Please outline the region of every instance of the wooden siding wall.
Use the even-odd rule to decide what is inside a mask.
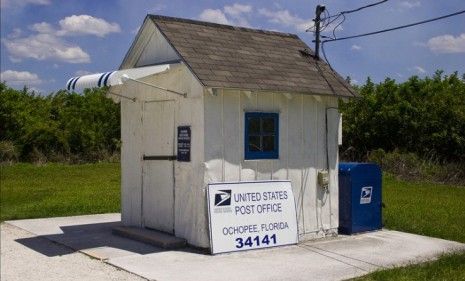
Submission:
[[[122,221],[124,225],[143,226],[141,208],[142,184],[143,176],[142,143],[151,141],[143,138],[150,137],[142,129],[142,113],[147,102],[153,101],[174,100],[175,104],[175,126],[190,125],[192,131],[191,154],[191,162],[174,162],[174,228],[176,236],[187,239],[190,244],[200,247],[209,247],[209,242],[206,201],[204,182],[204,174],[203,97],[203,88],[196,78],[190,72],[185,65],[179,65],[171,68],[168,72],[145,78],[145,82],[188,94],[186,98],[175,94],[171,94],[143,84],[131,81],[123,88],[119,94],[137,98],[136,102],[121,98],[121,131],[122,147],[121,156],[122,178]],[[155,202],[149,202],[145,199],[144,204],[152,204]],[[153,141],[154,146],[157,141]]]
[[[291,180],[298,214],[299,233],[302,240],[333,234],[337,231],[338,221],[337,147],[339,120],[338,110],[328,110],[328,116],[330,180],[329,193],[317,185],[317,170],[322,169],[327,169],[326,142],[326,112],[328,107],[337,107],[337,98],[294,94],[258,93],[228,90],[219,90],[212,94],[205,91],[205,184],[211,182],[265,180]],[[244,116],[246,111],[253,112],[279,112],[279,160],[244,160]]]

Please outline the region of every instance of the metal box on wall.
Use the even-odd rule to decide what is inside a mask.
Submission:
[[[375,230],[382,228],[382,177],[380,167],[373,163],[339,163],[339,232],[345,234],[350,234]]]

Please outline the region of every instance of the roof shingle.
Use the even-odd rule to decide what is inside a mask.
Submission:
[[[329,66],[322,60],[316,60],[311,50],[297,35],[277,32],[231,26],[185,19],[154,15],[149,15],[150,19],[154,22],[192,71],[205,86],[255,90],[278,91],[353,97],[356,93],[345,80],[331,70]]]

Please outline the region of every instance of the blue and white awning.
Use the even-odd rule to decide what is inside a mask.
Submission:
[[[160,73],[169,70],[170,66],[169,64],[162,64],[164,65],[159,65],[127,69],[115,71],[80,76],[74,77],[68,80],[66,84],[66,89],[72,91],[79,89],[99,87],[121,85],[128,79],[137,79],[145,77],[154,74]]]

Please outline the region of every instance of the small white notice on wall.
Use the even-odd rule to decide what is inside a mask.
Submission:
[[[208,185],[208,207],[210,231],[211,249],[212,254],[278,246],[282,245],[297,244],[298,238],[295,203],[290,181],[262,181],[257,182],[216,183]]]

